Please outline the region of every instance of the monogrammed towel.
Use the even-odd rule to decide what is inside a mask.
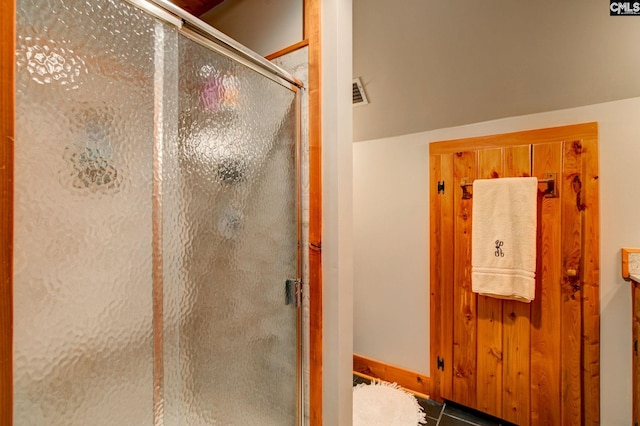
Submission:
[[[515,178],[480,179],[473,181],[472,240],[472,291],[486,296],[529,302],[535,298],[537,203],[537,177]]]

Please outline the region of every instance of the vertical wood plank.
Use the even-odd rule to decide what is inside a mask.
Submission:
[[[432,387],[430,393],[434,400],[441,401],[443,397],[441,391],[443,376],[443,372],[438,366],[438,359],[441,359],[443,347],[441,326],[447,319],[443,317],[440,300],[443,290],[442,263],[442,234],[443,230],[442,221],[442,195],[436,186],[442,181],[441,164],[441,155],[431,155],[429,159],[430,175],[429,174],[430,196],[430,306],[430,374]]]
[[[599,200],[598,151],[597,139],[583,139],[582,144],[582,164],[583,236],[582,259],[581,270],[583,271],[581,279],[582,293],[582,316],[583,322],[582,337],[582,409],[585,425],[598,425],[600,421],[600,363],[599,359],[600,335],[599,274]]]
[[[453,154],[442,155],[441,167],[442,179],[450,185],[443,195],[442,202],[442,225],[443,229],[441,237],[442,257],[442,282],[444,287],[440,299],[442,316],[448,320],[443,324],[442,345],[442,358],[446,360],[443,368],[444,374],[441,388],[443,397],[450,398],[453,393],[453,322],[454,312],[453,308],[454,288],[454,266],[455,262],[454,243],[454,200],[456,196],[454,177]]]
[[[443,291],[441,259],[442,259],[441,247],[442,221],[442,208],[441,195],[437,189],[438,183],[442,181],[441,172],[441,155],[431,155],[429,159],[430,175],[429,174],[430,196],[430,290],[430,374],[432,387],[430,392],[432,399],[442,401],[441,389],[443,377],[443,373],[438,367],[437,359],[441,358],[442,344],[442,335],[441,328],[442,321],[446,321],[442,314],[442,306],[439,300]]]
[[[502,416],[503,347],[502,342],[503,338],[502,307],[503,302],[499,299],[478,295],[477,300],[477,391],[477,409],[498,417]],[[478,152],[478,179],[498,178],[503,177],[503,149],[486,149]]]
[[[453,324],[453,202],[455,191],[453,180],[453,154],[430,156],[430,241],[431,245],[430,256],[431,271],[430,276],[431,309],[430,313],[431,355],[430,365],[432,389],[431,397],[436,400],[452,397]],[[438,193],[437,186],[438,182],[444,182],[444,192]],[[438,360],[446,360],[440,368]]]
[[[579,140],[563,142],[563,166],[561,194],[562,214],[562,274],[561,337],[561,375],[562,403],[561,424],[582,424],[581,363],[581,326],[582,320],[580,276],[582,272],[580,269],[582,252],[582,212],[584,208],[582,194],[582,144]]]
[[[309,356],[309,408],[310,424],[314,426],[322,426],[322,420],[322,337],[323,318],[322,315],[322,256],[320,248],[310,244],[309,253],[309,278],[310,330],[309,343],[310,347]]]
[[[503,308],[503,418],[521,426],[529,425],[530,417],[530,304],[518,301],[504,300]],[[529,145],[524,145],[504,148],[504,171],[505,177],[522,177],[531,176],[531,153]]]
[[[632,291],[633,320],[632,327],[632,383],[633,388],[632,417],[632,424],[637,424],[640,420],[640,359],[638,345],[640,345],[638,341],[640,338],[640,283],[634,282],[632,281],[631,285]]]
[[[454,184],[455,188],[454,209],[454,229],[455,235],[454,260],[453,313],[454,321],[453,338],[453,392],[452,399],[458,403],[472,407],[476,406],[476,327],[476,294],[471,291],[471,199],[462,199],[462,190],[459,185],[462,178],[467,178],[471,181],[476,178],[476,151],[471,151],[454,153]]]
[[[561,294],[560,290],[561,274],[561,203],[559,198],[546,198],[539,196],[538,209],[536,295],[531,307],[531,424],[536,425],[555,424],[560,417],[561,403],[560,374],[560,335],[559,331],[561,320],[560,308]],[[541,179],[546,172],[557,172],[559,177],[562,169],[562,143],[541,144],[533,146],[533,175]]]
[[[308,41],[309,67],[308,85],[309,117],[309,195],[310,199],[309,210],[309,268],[310,274],[309,278],[310,340],[309,378],[310,384],[309,398],[310,412],[310,425],[315,426],[322,426],[322,395],[323,383],[322,379],[323,321],[322,314],[323,306],[322,291],[322,177],[321,170],[322,166],[321,131],[321,74],[320,11],[320,0],[304,0],[304,29],[305,37]]]
[[[13,199],[14,177],[13,171],[14,145],[14,114],[15,96],[14,92],[15,82],[14,78],[15,22],[15,0],[3,0],[0,4],[0,158],[0,425],[12,425],[13,408],[13,348],[12,344],[13,334],[13,266]]]

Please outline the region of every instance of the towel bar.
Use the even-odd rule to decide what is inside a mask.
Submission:
[[[543,197],[548,198],[556,198],[559,196],[558,189],[557,184],[556,186],[557,173],[545,173],[542,179],[538,179],[538,184],[547,184],[547,188],[543,193]],[[472,199],[472,194],[468,191],[468,187],[472,186],[473,182],[468,179],[470,178],[462,178],[460,185],[463,192],[462,199]]]

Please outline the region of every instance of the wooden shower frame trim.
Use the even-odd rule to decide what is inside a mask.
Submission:
[[[306,39],[303,40],[296,43],[279,50],[266,56],[265,55],[265,59],[270,60],[270,61],[280,57],[298,50],[308,46],[310,42]]]
[[[322,166],[321,97],[321,14],[321,0],[303,0],[303,38],[308,41],[309,63],[308,91],[309,105],[309,187],[310,207],[309,228],[309,266],[310,334],[309,349],[310,355],[309,364],[310,372],[309,376],[310,386],[309,404],[310,410],[310,426],[322,426],[323,422],[322,408],[323,404],[323,323],[322,250]]]
[[[321,97],[321,77],[320,0],[303,0],[303,40],[266,56],[270,60],[308,46],[308,81],[307,85],[309,108],[308,118],[309,122],[309,214],[309,298],[310,302],[309,377],[310,384],[309,407],[310,426],[322,426],[323,386],[322,371],[323,360],[322,281],[322,170]]]
[[[0,133],[1,137],[0,148],[0,425],[12,425],[13,407],[13,283],[13,180],[14,134],[15,78],[14,64],[15,40],[15,0],[3,0],[0,4]]]
[[[320,92],[320,66],[319,11],[320,5],[319,0],[304,0],[304,40],[267,55],[265,59],[272,60],[308,46],[309,80],[307,84],[309,108],[309,194],[310,198],[309,237],[309,280],[310,318],[309,367],[310,393],[309,397],[310,421],[311,426],[322,426],[322,291],[321,270],[322,196],[321,169],[322,165],[321,156],[321,126],[320,113],[321,109]]]
[[[583,287],[582,308],[584,312],[583,330],[580,343],[582,347],[581,372],[580,380],[583,384],[584,400],[581,408],[583,424],[598,424],[600,419],[600,343],[599,258],[600,241],[599,226],[599,208],[587,208],[585,212],[583,227],[585,237],[582,262],[583,272]],[[586,188],[587,198],[582,201],[587,206],[598,205],[599,196],[598,185],[598,154],[597,150],[598,130],[597,122],[580,124],[485,136],[442,141],[430,144],[430,155],[453,153],[468,150],[475,150],[547,143],[551,140],[581,140],[593,142],[590,151],[584,154],[583,165],[586,176],[582,183]],[[437,355],[441,353],[440,342],[437,337],[439,318],[432,302],[431,314],[430,363],[430,371],[437,371]],[[433,268],[436,263],[435,254],[431,249],[431,295],[440,292],[437,281],[433,275]],[[434,220],[432,216],[431,221],[431,239],[435,238],[433,230]],[[439,400],[440,394],[432,388],[432,396]],[[431,240],[432,247],[437,243]]]
[[[322,284],[322,170],[321,96],[320,0],[303,0],[303,40],[265,57],[270,60],[308,46],[308,80],[309,124],[309,216],[309,296],[310,304],[309,379],[310,383],[309,412],[310,426],[322,426],[323,383],[322,374],[323,357]]]

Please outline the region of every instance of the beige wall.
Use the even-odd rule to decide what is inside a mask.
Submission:
[[[351,28],[351,0],[322,0],[321,4],[322,112],[322,269],[323,295],[323,424],[328,426],[339,425],[350,425],[352,421],[352,366],[353,344],[353,214],[352,194],[353,187],[351,79],[352,67]]]
[[[200,18],[206,22],[262,56],[275,52],[303,40],[303,0],[227,0]]]
[[[354,144],[354,201],[354,349],[355,353],[396,365],[424,374],[429,372],[429,300],[428,285],[429,271],[428,232],[429,228],[428,153],[428,141],[420,134],[402,137],[377,140]]]
[[[397,353],[423,351],[429,345],[413,332],[415,323],[424,321],[426,307],[409,311],[403,299],[393,299],[388,295],[399,293],[398,286],[410,286],[414,298],[424,299],[430,290],[428,280],[424,279],[419,283],[391,281],[384,278],[393,275],[403,276],[408,268],[421,280],[423,265],[407,265],[401,257],[392,258],[386,253],[369,250],[366,257],[358,253],[372,233],[378,233],[377,245],[381,247],[396,245],[393,230],[397,228],[421,230],[428,215],[416,201],[421,195],[428,199],[428,143],[439,141],[595,121],[599,123],[600,225],[601,232],[600,250],[601,344],[601,425],[631,424],[631,313],[630,284],[621,278],[620,247],[640,247],[640,228],[637,217],[640,206],[640,166],[640,97],[631,99],[436,130],[398,137],[359,143],[354,147],[355,185],[354,207],[356,223],[354,230],[355,262],[355,301],[366,299],[368,305],[385,306],[384,316],[398,326],[393,329],[370,329],[369,324],[377,324],[380,311],[355,308],[355,351],[412,369],[421,358],[415,354],[408,358]],[[420,215],[404,214],[401,222],[395,215],[379,216],[372,208],[380,205],[388,198],[420,210]],[[402,173],[409,179],[421,178],[409,184],[413,191],[401,191],[391,185],[372,188],[387,165],[387,174]],[[407,244],[428,261],[428,234],[422,240],[418,235],[408,239]],[[392,155],[402,162],[386,161],[378,165],[379,171],[371,163],[366,170],[362,164],[386,152],[403,151]],[[396,334],[406,334],[417,339],[401,348],[393,348],[387,342],[402,342]],[[424,353],[419,372],[428,372],[428,353]],[[371,282],[364,283],[359,280],[364,269]],[[385,237],[378,229],[389,229]],[[375,279],[376,271],[380,271],[380,279]],[[418,160],[411,158],[423,154]]]
[[[542,112],[640,96],[640,57],[637,44],[640,39],[640,16],[611,17],[605,0],[547,0],[525,1],[500,0],[484,1],[455,0],[437,1],[411,0],[396,1],[378,0],[354,0],[354,76],[361,76],[370,104],[354,110],[354,136],[356,141],[371,140],[512,116]]]

